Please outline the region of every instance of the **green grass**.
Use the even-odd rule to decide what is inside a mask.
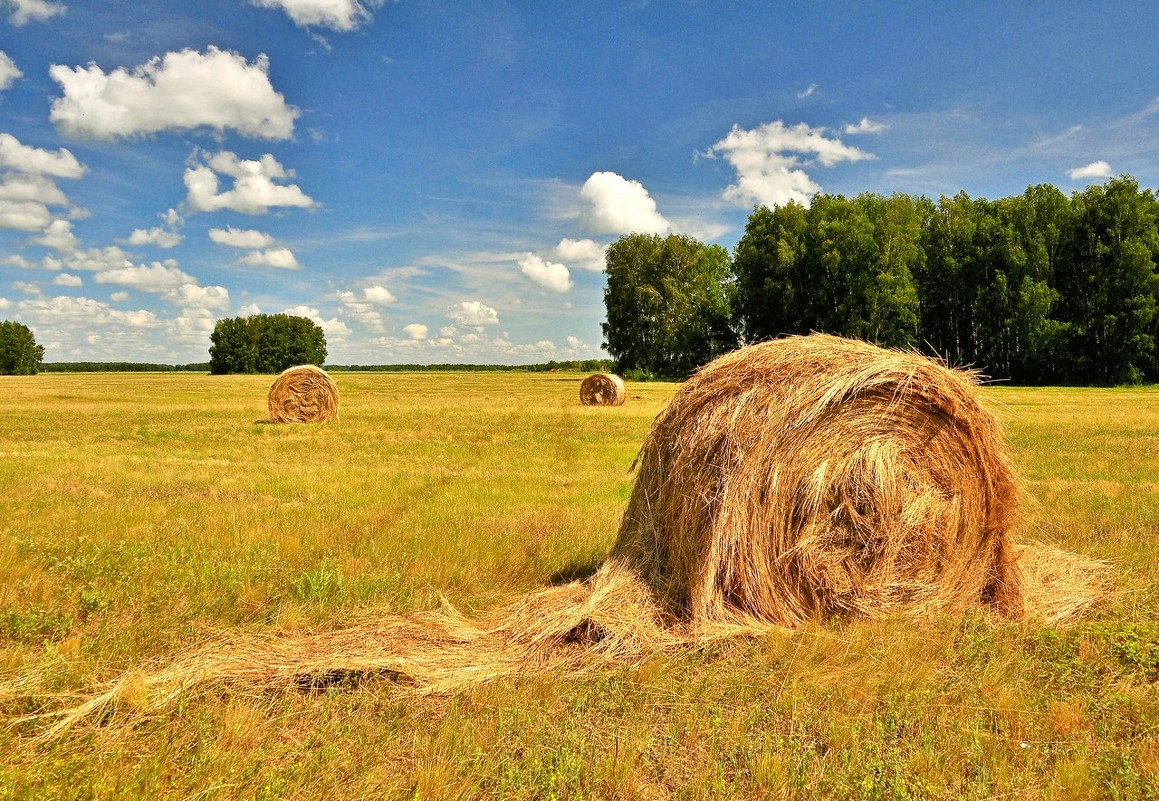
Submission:
[[[385,679],[318,690],[255,696],[213,688],[193,693],[169,712],[125,726],[88,726],[49,746],[28,747],[33,725],[0,727],[0,799],[564,798],[1111,799],[1159,798],[1159,461],[1159,389],[992,389],[1033,498],[1025,535],[1116,562],[1117,599],[1067,630],[989,620],[983,612],[915,624],[901,620],[839,622],[682,653],[576,679],[541,674],[436,699],[410,700]],[[627,406],[591,410],[577,405],[578,374],[338,374],[341,420],[325,426],[262,426],[269,377],[212,377],[187,374],[57,374],[0,380],[0,681],[40,674],[50,691],[75,692],[226,630],[297,631],[337,626],[368,609],[390,613],[432,608],[442,598],[476,611],[597,563],[610,547],[630,486],[629,467],[651,421],[675,386],[630,383]],[[53,701],[45,694],[0,700],[5,721]]]

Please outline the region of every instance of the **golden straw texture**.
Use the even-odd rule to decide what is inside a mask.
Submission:
[[[626,398],[626,390],[623,380],[618,375],[610,374],[593,374],[582,381],[580,388],[580,398],[582,405],[591,406],[618,406],[623,404]]]
[[[338,391],[333,381],[325,371],[312,365],[292,367],[282,372],[270,387],[268,401],[270,421],[274,423],[310,423],[325,422],[338,419]]]
[[[787,338],[742,348],[707,365],[682,387],[658,418],[637,459],[637,478],[611,559],[640,575],[669,615],[694,624],[794,626],[806,620],[851,614],[873,616],[899,611],[954,610],[987,604],[1012,617],[1028,614],[1060,620],[1088,604],[1082,592],[1067,594],[1065,581],[1047,580],[1046,573],[1080,578],[1090,571],[1056,564],[1072,556],[1056,550],[1055,567],[1019,568],[1011,536],[1018,522],[1021,488],[996,419],[980,399],[977,377],[914,353],[885,350],[864,342],[823,335]]]

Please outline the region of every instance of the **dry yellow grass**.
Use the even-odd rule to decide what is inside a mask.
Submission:
[[[130,673],[74,706],[42,716],[57,719],[44,735],[51,738],[115,705],[146,713],[166,707],[188,690],[207,683],[264,690],[308,686],[371,674],[393,677],[412,692],[423,694],[458,689],[510,675],[552,671],[575,674],[612,661],[628,664],[666,650],[844,615],[951,612],[987,605],[1007,615],[1065,620],[1097,598],[1089,583],[1100,567],[1063,552],[1019,549],[1011,538],[1018,519],[1019,484],[994,417],[980,402],[976,378],[919,356],[825,336],[791,338],[742,349],[705,367],[680,389],[656,422],[637,459],[637,479],[611,556],[592,577],[528,594],[479,618],[466,618],[451,608],[421,615],[386,615],[330,632],[282,637],[231,636],[207,642],[163,664]]]

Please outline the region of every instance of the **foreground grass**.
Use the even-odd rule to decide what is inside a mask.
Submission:
[[[442,698],[414,700],[386,679],[287,695],[195,692],[170,712],[132,725],[88,727],[50,746],[29,747],[30,725],[0,729],[0,798],[994,798],[1159,798],[1159,570],[1153,545],[1159,532],[1159,390],[1024,390],[988,389],[1003,408],[1015,454],[1037,503],[1028,511],[1027,535],[1116,562],[1117,600],[1066,631],[990,620],[982,613],[914,624],[898,620],[838,622],[661,658],[579,679],[536,675]],[[590,410],[577,406],[579,375],[338,374],[342,419],[326,426],[262,426],[268,378],[154,374],[94,374],[5,379],[0,384],[0,682],[22,675],[43,675],[49,691],[74,692],[225,630],[299,631],[337,626],[369,610],[391,613],[431,608],[443,597],[466,609],[483,609],[552,580],[584,573],[606,554],[630,488],[629,465],[673,385],[630,385],[626,407]],[[5,720],[52,702],[48,693],[0,700]]]

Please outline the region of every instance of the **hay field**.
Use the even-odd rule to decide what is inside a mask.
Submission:
[[[981,612],[915,624],[899,619],[809,625],[797,632],[733,641],[571,679],[548,675],[496,684],[445,697],[414,699],[388,678],[265,695],[199,689],[170,710],[131,725],[84,726],[51,746],[28,747],[32,723],[0,728],[0,798],[992,798],[1159,798],[1159,397],[1157,389],[1081,390],[992,388],[986,392],[1003,406],[1015,458],[1037,503],[1028,512],[1032,533],[1088,555],[1115,560],[1116,601],[1065,630],[990,620]],[[610,549],[632,483],[627,468],[674,385],[629,383],[627,405],[611,409],[578,405],[579,374],[335,374],[342,401],[340,421],[320,426],[263,426],[270,377],[217,377],[177,374],[51,374],[0,381],[0,685],[35,676],[37,690],[0,693],[3,722],[226,631],[299,632],[330,629],[371,613],[429,610],[445,599],[465,610],[485,610],[548,581],[589,572]]]

